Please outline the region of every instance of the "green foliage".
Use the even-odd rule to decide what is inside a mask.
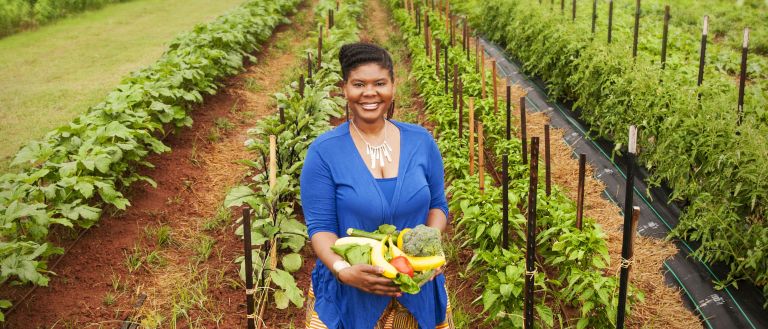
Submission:
[[[16,283],[48,284],[41,273],[45,273],[45,257],[62,251],[58,248],[51,248],[45,243],[50,227],[54,225],[89,227],[97,222],[104,207],[109,206],[122,210],[131,204],[120,191],[140,180],[155,186],[154,181],[138,174],[139,167],[153,167],[145,159],[151,153],[161,153],[170,149],[162,143],[166,128],[176,129],[191,125],[190,110],[203,100],[203,95],[215,93],[223,78],[241,71],[244,59],[270,36],[274,27],[286,20],[284,15],[297,5],[298,0],[283,0],[261,1],[252,0],[209,23],[196,26],[192,31],[178,36],[170,45],[168,50],[156,63],[125,78],[117,89],[109,94],[105,100],[68,124],[47,134],[43,140],[31,142],[17,153],[13,163],[20,171],[0,176],[0,263],[3,267],[0,276],[0,283],[10,280]],[[134,254],[126,255],[129,268],[138,269],[141,260]]]
[[[492,98],[480,99],[481,79],[474,69],[476,59],[472,55],[468,60],[460,46],[449,48],[449,61],[458,65],[464,86],[464,98],[475,97],[475,110],[477,118],[484,126],[486,147],[500,160],[502,154],[509,154],[510,191],[508,195],[511,205],[509,222],[510,246],[507,250],[500,247],[502,239],[501,209],[502,191],[488,174],[485,178],[485,190],[479,190],[478,175],[469,175],[469,146],[466,139],[458,136],[458,114],[452,109],[452,95],[443,93],[443,78],[436,75],[434,64],[425,54],[423,35],[417,34],[412,18],[402,9],[397,9],[398,1],[391,0],[395,19],[404,33],[411,51],[412,74],[416,79],[430,119],[434,123],[440,149],[444,159],[446,178],[451,184],[446,190],[450,195],[449,210],[454,215],[455,241],[463,247],[472,248],[474,254],[466,270],[480,275],[478,285],[483,288],[483,295],[476,301],[482,304],[488,321],[499,327],[510,328],[523,326],[523,292],[525,277],[525,215],[529,178],[528,167],[522,163],[520,141],[515,139],[507,141],[504,137],[504,116],[494,113]],[[543,186],[539,186],[537,209],[537,229],[536,242],[538,254],[534,282],[536,293],[536,326],[544,328],[577,326],[599,328],[612,327],[616,317],[618,277],[607,275],[609,263],[608,249],[602,229],[591,219],[585,219],[582,231],[575,228],[575,204],[556,186],[548,197]],[[448,32],[441,18],[434,12],[423,10],[430,15],[431,29],[434,37],[447,41]],[[563,305],[575,306],[580,312],[580,318],[565,320]],[[629,305],[643,300],[643,295],[635,288],[630,288]]]
[[[753,2],[746,4],[751,10],[734,10],[731,1],[707,2],[705,14],[709,12],[716,38],[708,47],[704,84],[698,88],[695,83],[697,74],[701,16],[691,13],[705,11],[702,1],[686,1],[674,5],[670,30],[669,56],[664,71],[658,64],[663,3],[659,1],[643,2],[642,29],[637,60],[631,57],[632,9],[627,3],[616,8],[614,43],[605,44],[604,29],[594,36],[590,33],[591,19],[585,15],[574,23],[549,9],[548,5],[533,5],[524,1],[475,1],[477,8],[470,11],[470,20],[488,38],[504,46],[513,57],[522,63],[526,73],[542,78],[547,84],[548,92],[561,100],[573,102],[575,111],[589,126],[594,135],[611,140],[616,144],[615,152],[620,152],[627,141],[627,126],[636,124],[642,132],[639,139],[640,161],[651,171],[650,186],[667,185],[673,189],[672,199],[688,203],[672,236],[696,241],[701,244],[693,255],[705,262],[726,262],[731,270],[725,282],[748,279],[763,289],[763,294],[768,297],[768,260],[764,247],[768,242],[768,142],[768,98],[765,93],[768,79],[768,58],[750,53],[743,123],[737,126],[737,87],[734,83],[740,62],[741,29],[732,29],[733,24],[745,23],[753,27],[765,27],[765,21],[750,18],[766,12],[766,5]],[[764,53],[764,39],[757,39],[757,50]]]

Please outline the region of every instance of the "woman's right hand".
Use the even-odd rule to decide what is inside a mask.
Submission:
[[[398,286],[394,284],[391,279],[382,276],[383,270],[378,267],[365,264],[357,264],[342,270],[338,274],[338,279],[343,283],[369,293],[385,296],[395,297],[399,297],[403,294]]]

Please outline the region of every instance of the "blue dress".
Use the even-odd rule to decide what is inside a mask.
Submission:
[[[319,232],[331,232],[342,238],[348,228],[357,228],[373,232],[381,224],[393,224],[399,229],[425,224],[430,209],[439,209],[448,214],[447,201],[445,196],[443,163],[438,147],[429,132],[421,126],[391,121],[400,130],[401,146],[398,174],[391,200],[385,195],[355,146],[349,131],[349,123],[344,123],[320,136],[310,145],[305,160],[300,180],[302,205],[310,237]],[[392,298],[371,294],[339,282],[325,265],[318,259],[311,276],[315,297],[315,309],[321,321],[330,329],[364,329],[373,328]],[[445,279],[441,273],[436,279],[425,284],[417,295],[404,294],[398,300],[415,317],[421,329],[432,329],[445,320],[447,297],[444,287]]]

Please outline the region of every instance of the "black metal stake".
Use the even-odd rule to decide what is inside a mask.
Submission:
[[[576,0],[573,0],[572,3],[572,21],[576,22],[575,21],[576,17],[576,13],[577,5]]]
[[[253,270],[253,265],[251,239],[251,231],[250,208],[245,208],[243,211],[243,228],[244,248],[245,268],[246,294],[247,328],[250,329],[255,329],[255,315],[254,295]]]
[[[610,44],[612,41],[612,35],[613,15],[613,1],[611,0],[609,2],[609,8],[608,27],[608,43]]]
[[[704,16],[704,20],[702,33],[701,40],[700,55],[699,68],[697,80],[697,87],[701,86],[703,82],[705,61],[706,53],[707,40],[708,30],[708,16]],[[701,98],[701,94],[699,91],[698,95],[699,101]]]
[[[283,124],[285,123],[285,111],[283,106],[278,106],[279,116],[280,123]]]
[[[636,5],[634,25],[633,34],[633,43],[632,54],[633,58],[637,58],[637,53],[639,33],[640,12],[641,4],[641,0],[636,0]]]
[[[564,12],[564,6],[565,2],[564,0],[560,0],[560,4],[561,14],[565,13]]]
[[[525,97],[520,97],[520,121],[521,131],[522,151],[521,149],[522,155],[522,163],[527,165],[527,137],[526,122],[526,118]]]
[[[330,8],[328,13],[329,17],[329,24],[328,28],[330,29],[334,27],[335,24],[334,19],[334,11],[331,9]]]
[[[502,248],[507,249],[508,247],[508,234],[509,236],[508,219],[509,212],[508,203],[509,203],[508,196],[508,155],[503,153],[502,158],[502,203],[503,207],[502,218]]]
[[[597,0],[593,0],[592,15],[592,21],[591,30],[592,34],[595,34],[596,27],[597,13]]]
[[[739,83],[738,106],[738,119],[737,124],[741,125],[743,118],[744,99],[747,69],[747,61],[749,41],[749,28],[745,28],[744,31],[742,50],[741,67]]]
[[[550,126],[548,125],[544,125],[545,161],[545,183],[546,183],[545,187],[546,195],[549,196],[551,195],[551,164],[550,159],[551,161],[550,154]]]
[[[581,153],[583,154],[579,154],[579,171],[578,176],[577,199],[576,226],[581,231],[583,224],[583,217],[585,186],[586,157],[586,154]]]
[[[631,228],[632,224],[634,179],[634,158],[636,154],[636,142],[637,130],[634,125],[629,128],[629,136],[628,151],[626,157],[626,174],[625,193],[624,216],[623,247],[622,245],[622,265],[620,279],[619,296],[617,314],[617,329],[623,329],[626,310],[626,302],[628,282],[628,267],[624,265],[630,260],[629,251],[629,246],[633,232]]]
[[[534,289],[535,269],[536,225],[538,174],[538,155],[539,137],[532,137],[531,142],[531,150],[530,173],[528,202],[526,250],[526,265],[524,299],[524,329],[534,329]]]
[[[667,52],[668,38],[668,34],[670,15],[670,6],[666,4],[665,9],[664,17],[663,34],[662,40],[661,57],[661,67],[664,71],[666,64]]]

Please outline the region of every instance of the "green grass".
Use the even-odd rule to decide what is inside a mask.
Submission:
[[[4,142],[0,144],[0,171],[5,171],[10,160],[20,147],[30,140],[40,138],[49,131],[68,122],[105,98],[106,94],[118,85],[121,78],[136,70],[151,64],[165,51],[167,43],[177,34],[190,30],[195,24],[209,21],[240,4],[243,0],[138,0],[130,2],[112,5],[100,10],[86,12],[33,31],[20,33],[0,40],[0,136]]]

